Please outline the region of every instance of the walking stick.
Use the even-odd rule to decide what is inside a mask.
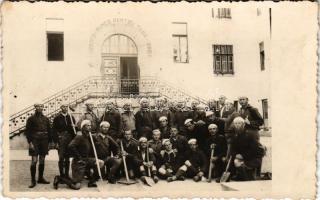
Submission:
[[[101,180],[102,180],[102,177],[100,168],[99,164],[96,150],[93,140],[91,132],[89,132],[89,135],[93,149],[96,162],[98,173]]]
[[[151,173],[150,168],[151,166],[146,167],[148,168],[148,175],[145,179],[148,186],[153,186],[155,183],[151,177]],[[148,164],[149,166],[149,145],[147,145],[147,150],[146,155]]]
[[[75,125],[72,118],[71,113],[70,114],[69,110],[73,110],[68,106],[68,111],[71,123],[71,125],[73,129],[75,136],[76,134],[76,132]]]
[[[212,180],[212,171],[213,167],[212,158],[214,156],[215,144],[211,144],[210,146],[211,150],[210,162],[209,171],[208,178],[208,182],[211,182]]]
[[[118,181],[118,183],[123,184],[129,185],[132,184],[136,183],[135,181],[131,181],[130,183],[128,172],[126,161],[126,156],[123,154],[124,150],[123,143],[124,142],[120,141],[121,150],[122,154],[122,158],[124,166],[125,175],[126,177],[126,181]]]

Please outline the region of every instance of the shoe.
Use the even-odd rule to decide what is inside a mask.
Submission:
[[[88,182],[88,186],[89,188],[92,187],[97,187],[97,186],[96,182]]]
[[[147,184],[146,177],[145,176],[141,176],[140,180],[144,183]]]
[[[155,177],[154,175],[153,180],[156,184],[159,180],[160,179],[156,176]]]
[[[116,182],[116,178],[115,177],[110,175],[108,178],[108,182],[112,184],[115,184]]]
[[[198,182],[202,179],[200,177],[196,175],[196,176],[193,177],[193,180],[196,182]]]
[[[55,176],[53,184],[55,190],[56,189],[57,190],[58,189],[59,181],[59,176]]]
[[[185,177],[183,176],[179,176],[177,179],[177,180],[184,181],[185,179]]]
[[[177,180],[176,176],[171,176],[173,177],[168,177],[167,180],[167,182],[172,182],[176,180]]]
[[[29,188],[34,188],[36,185],[36,181],[35,180],[31,182],[31,185],[29,185]]]
[[[39,184],[50,184],[50,182],[46,180],[42,177],[43,178],[39,178],[38,181]]]

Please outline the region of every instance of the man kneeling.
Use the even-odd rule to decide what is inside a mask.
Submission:
[[[181,166],[177,172],[176,175],[171,178],[170,181],[179,180],[183,180],[186,178],[183,176],[188,176],[186,177],[191,178],[196,182],[200,181],[204,175],[204,173],[207,169],[207,160],[204,153],[199,149],[198,150],[197,140],[195,139],[190,139],[188,142],[190,149],[190,150],[186,152],[184,165]]]
[[[70,143],[68,147],[71,155],[73,156],[72,165],[71,163],[72,173],[72,178],[70,179],[66,177],[56,176],[54,180],[54,188],[58,190],[58,184],[63,183],[67,184],[71,189],[77,190],[81,188],[81,183],[84,178],[85,172],[93,170],[94,172],[93,176],[89,176],[89,180],[88,187],[97,187],[96,182],[98,179],[98,173],[95,159],[93,155],[93,148],[91,144],[90,137],[89,135],[91,130],[91,122],[88,120],[83,120],[81,124],[81,129],[82,135],[77,135]],[[104,161],[98,159],[99,167],[104,167]]]

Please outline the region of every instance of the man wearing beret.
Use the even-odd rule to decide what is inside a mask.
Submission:
[[[146,183],[146,176],[149,175],[148,173],[150,170],[150,174],[152,177],[155,183],[157,183],[159,179],[157,176],[157,169],[155,165],[156,161],[156,158],[151,148],[148,147],[148,143],[147,138],[143,137],[142,136],[139,140],[139,149],[135,157],[135,165],[139,167],[140,177],[141,181],[145,183]]]
[[[43,177],[45,165],[45,158],[48,153],[49,144],[53,139],[56,144],[58,142],[52,136],[49,118],[43,115],[43,111],[44,105],[39,103],[34,105],[35,109],[35,114],[31,116],[27,119],[26,125],[26,129],[25,133],[29,144],[29,155],[32,157],[30,169],[31,177],[31,184],[28,188],[32,188],[36,186],[36,168],[39,157],[38,174],[38,184],[49,184],[49,182]]]
[[[70,143],[68,147],[71,154],[73,158],[71,166],[72,168],[72,179],[68,179],[64,177],[56,176],[54,182],[54,188],[58,190],[58,184],[63,183],[67,184],[71,189],[77,190],[81,188],[81,182],[83,181],[84,177],[86,171],[90,171],[91,169],[94,171],[94,175],[89,177],[88,187],[97,187],[96,182],[98,179],[98,172],[95,157],[94,157],[92,144],[90,140],[91,122],[90,120],[83,120],[81,123],[81,135],[76,135]],[[101,169],[104,165],[104,161],[99,159],[98,162]]]
[[[235,173],[231,179],[238,181],[242,181],[255,180],[257,170],[261,167],[262,159],[265,153],[265,148],[260,144],[258,134],[256,130],[249,129],[245,127],[245,120],[241,117],[236,117],[233,121],[234,128],[232,132],[233,137],[231,141],[231,154],[233,159],[234,159],[233,163],[235,168]]]
[[[72,115],[68,113],[68,104],[64,103],[63,102],[60,108],[61,108],[61,112],[54,118],[53,123],[53,135],[58,138],[59,145],[58,148],[59,161],[58,164],[60,175],[61,176],[69,177],[69,172],[70,160],[68,152],[68,146],[76,134],[74,125],[77,123]]]

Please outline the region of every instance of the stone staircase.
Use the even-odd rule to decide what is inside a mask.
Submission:
[[[198,97],[194,96],[189,92],[184,89],[174,86],[168,82],[162,81],[154,77],[141,77],[140,79],[132,80],[121,80],[120,84],[126,84],[125,87],[119,87],[119,83],[115,80],[110,80],[100,76],[92,76],[73,85],[45,99],[40,103],[44,103],[44,114],[52,121],[55,116],[60,110],[61,102],[67,102],[71,108],[75,111],[71,113],[78,119],[85,110],[85,103],[89,100],[95,102],[96,111],[98,116],[104,112],[105,104],[106,100],[112,100],[118,107],[122,107],[124,102],[129,101],[132,103],[134,109],[137,109],[139,105],[139,101],[142,97],[149,98],[154,105],[154,99],[161,96],[170,100],[184,100],[187,102],[194,100],[198,101],[203,104],[207,104],[205,100]],[[9,125],[9,135],[12,143],[16,143],[11,140],[24,133],[27,118],[34,113],[34,106],[32,105],[10,116]],[[138,92],[136,87],[138,83]]]

